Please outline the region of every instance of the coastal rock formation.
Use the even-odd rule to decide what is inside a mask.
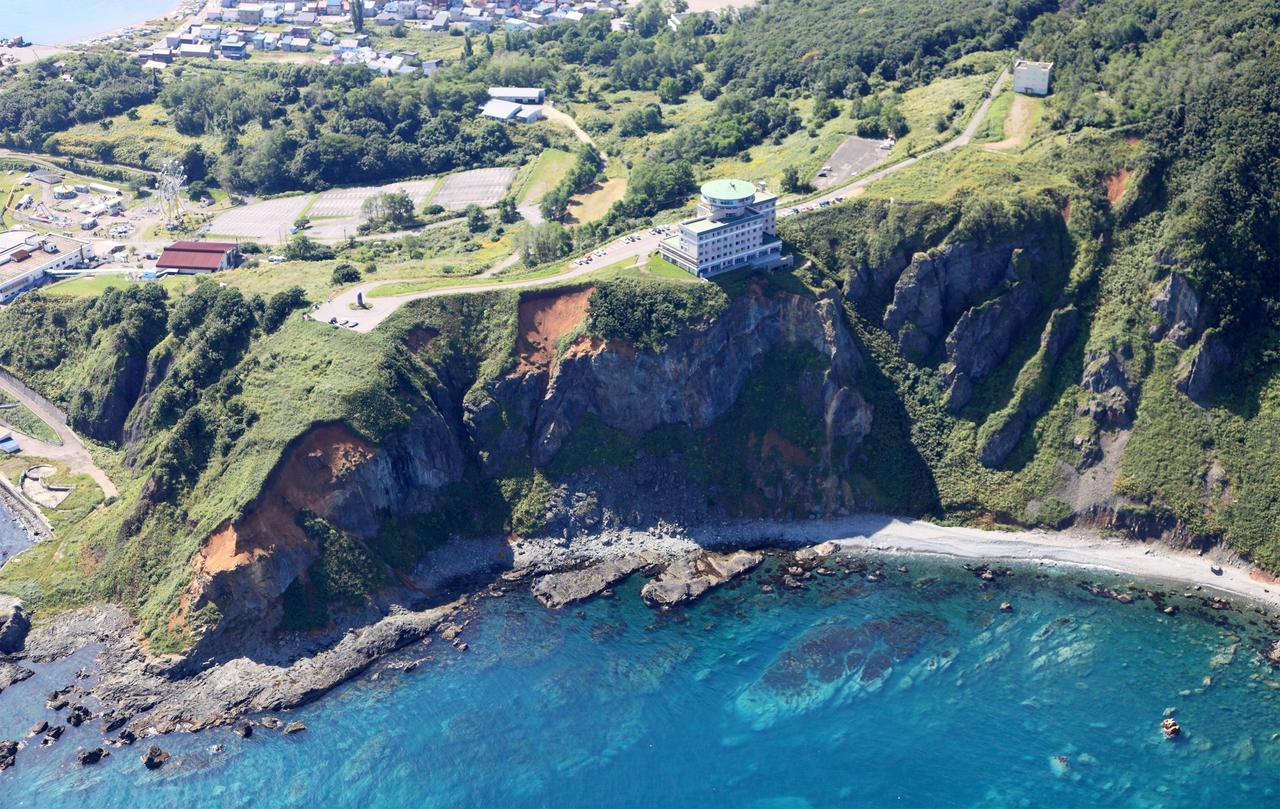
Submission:
[[[797,295],[756,293],[737,300],[704,330],[696,330],[676,338],[661,351],[637,351],[591,339],[576,345],[554,368],[533,427],[532,461],[540,467],[552,461],[568,436],[589,412],[611,427],[640,435],[661,425],[685,424],[695,429],[706,428],[730,408],[762,358],[783,344],[806,344],[831,360],[830,384],[823,390],[825,409],[843,409],[841,424],[852,434],[861,433],[871,420],[870,408],[850,386],[864,362],[843,320],[837,298],[826,296],[811,300]]]
[[[1026,429],[1048,404],[1047,391],[1048,381],[1061,353],[1076,337],[1079,319],[1078,311],[1072,306],[1056,311],[1052,314],[1042,334],[1039,349],[1019,378],[1013,401],[1003,410],[991,416],[979,431],[978,459],[985,467],[995,467],[1001,465],[1021,439]]]
[[[1187,348],[1195,339],[1200,326],[1200,299],[1185,277],[1180,272],[1172,272],[1150,302],[1159,319],[1150,332],[1151,339],[1164,339],[1181,348]]]
[[[0,654],[14,654],[22,651],[26,637],[31,625],[29,616],[24,609],[21,601],[10,596],[0,595]]]
[[[957,412],[967,404],[972,394],[972,381],[983,378],[994,370],[1007,357],[1013,338],[1036,311],[1038,301],[1035,292],[1026,284],[1016,284],[1011,290],[964,312],[946,338],[945,346],[949,367],[944,375],[944,384],[949,392],[948,403],[953,412]]]
[[[143,765],[149,770],[156,770],[161,768],[170,759],[170,754],[157,746],[151,746],[141,759]]]
[[[1174,371],[1174,383],[1176,388],[1197,403],[1203,404],[1214,383],[1218,377],[1231,363],[1231,354],[1221,336],[1215,331],[1209,330],[1200,339],[1187,353]]]
[[[531,586],[533,594],[545,607],[558,608],[590,597],[599,593],[639,569],[659,562],[657,554],[642,554],[618,559],[611,559],[579,569],[548,574],[536,579]]]
[[[0,693],[11,686],[24,681],[34,675],[33,671],[12,661],[0,659]]]
[[[1092,394],[1079,409],[1080,414],[1091,418],[1102,427],[1123,429],[1131,424],[1136,410],[1136,398],[1137,386],[1131,366],[1133,359],[1132,349],[1127,343],[1115,348],[1091,351],[1086,357],[1080,385]]]
[[[657,577],[644,585],[640,595],[649,606],[670,606],[694,600],[710,589],[720,585],[758,565],[763,559],[762,553],[747,551],[737,551],[725,554],[699,551],[673,562]]]
[[[17,742],[12,740],[0,740],[0,773],[14,765],[19,746]]]
[[[1016,282],[1023,263],[1040,261],[1041,257],[1038,248],[1025,249],[1019,244],[1002,243],[983,247],[968,240],[942,246],[927,253],[917,253],[896,282],[892,300],[884,315],[883,326],[893,336],[904,356],[916,363],[921,363],[933,352],[951,324],[964,312],[1001,281]],[[1007,302],[986,314],[976,316],[978,320],[986,320],[991,328],[1002,317],[1023,307]]]

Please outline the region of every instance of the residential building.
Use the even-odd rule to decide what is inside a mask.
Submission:
[[[706,277],[749,266],[768,269],[789,265],[791,257],[783,254],[782,243],[776,234],[776,196],[746,181],[725,179],[708,182],[701,187],[700,216],[681,223],[677,233],[659,242],[659,254],[691,274]]]
[[[156,265],[157,270],[181,273],[209,273],[232,268],[239,263],[238,245],[234,243],[179,241],[164,249]]]
[[[546,92],[545,88],[497,87],[489,87],[490,98],[522,104],[542,104],[545,100]]]
[[[20,294],[45,282],[51,272],[73,269],[86,264],[93,259],[93,250],[89,242],[56,234],[39,234],[34,232],[17,230],[0,233],[0,303],[9,304]]]
[[[1015,62],[1013,78],[1013,88],[1015,92],[1029,95],[1042,96],[1049,94],[1053,62],[1036,62],[1020,59]]]

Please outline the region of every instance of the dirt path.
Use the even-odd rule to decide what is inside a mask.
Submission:
[[[542,108],[545,119],[569,128],[581,142],[592,146],[599,152],[603,163],[608,164],[609,156],[597,146],[589,134],[568,114],[546,103]]]
[[[24,385],[17,383],[6,374],[0,373],[0,388],[23,404],[54,429],[62,443],[61,445],[51,444],[23,434],[15,430],[10,430],[18,439],[22,454],[64,462],[71,472],[87,474],[98,484],[106,497],[118,496],[117,488],[103,470],[97,465],[79,437],[66,423],[65,415],[51,403],[36,394]]]
[[[1004,151],[1022,147],[1026,144],[1029,139],[1034,120],[1035,100],[1023,94],[1015,94],[1010,110],[1003,124],[1004,139],[986,147],[987,150]]]

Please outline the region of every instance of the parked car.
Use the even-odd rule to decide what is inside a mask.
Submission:
[[[277,264],[285,261],[285,257],[277,255],[273,255],[268,258],[269,263]]]

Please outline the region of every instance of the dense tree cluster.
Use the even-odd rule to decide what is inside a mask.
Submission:
[[[721,288],[713,284],[675,285],[629,279],[598,284],[590,297],[588,306],[587,327],[589,333],[607,339],[624,339],[641,349],[661,349],[690,325],[715,316],[727,306],[729,298]]]
[[[1058,7],[1056,0],[1006,0],[997,4],[984,0],[866,0],[852,7],[844,0],[776,0],[758,8],[743,10],[741,23],[730,27],[724,41],[707,55],[706,63],[718,84],[739,89],[759,98],[773,95],[781,90],[800,88],[848,99],[870,93],[869,79],[901,82],[906,86],[922,84],[937,76],[948,63],[972,51],[1001,49],[1014,46],[1031,20]]]
[[[48,60],[39,62],[0,92],[0,145],[40,150],[48,136],[77,124],[105,119],[153,100],[160,88],[159,80],[153,71],[144,71],[136,63],[111,55],[88,53],[68,58],[64,68]]]

